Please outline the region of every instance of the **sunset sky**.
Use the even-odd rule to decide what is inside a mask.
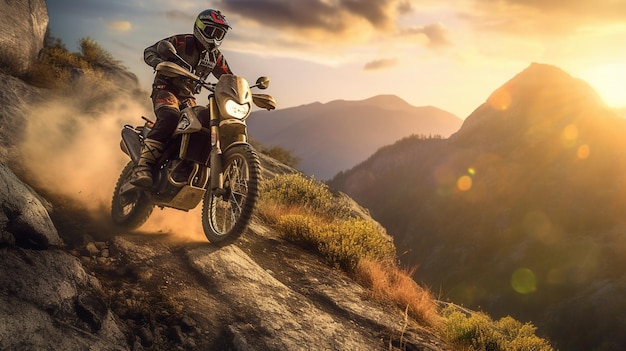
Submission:
[[[76,44],[81,37],[91,37],[137,76],[147,91],[153,78],[152,69],[143,63],[143,49],[170,35],[191,32],[196,15],[205,8],[220,9],[233,25],[221,47],[234,72],[252,81],[262,74],[272,79],[268,92],[275,96],[281,108],[339,99],[358,100],[381,94],[395,94],[415,106],[432,105],[465,118],[486,99],[491,92],[534,62],[552,64],[589,83],[610,106],[626,106],[626,1],[604,0],[247,0],[47,0],[52,36],[62,39],[70,51],[77,51]]]

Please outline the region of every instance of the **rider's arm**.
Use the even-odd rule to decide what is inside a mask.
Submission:
[[[218,51],[216,62],[216,64],[212,72],[215,77],[218,78],[223,74],[233,74],[226,60],[223,55],[219,52]]]
[[[144,50],[144,62],[150,66],[154,68],[155,68],[157,64],[164,61],[160,56],[157,51],[158,42],[153,45],[149,47]]]
[[[177,50],[183,47],[184,43],[181,38],[185,38],[185,35],[174,35],[157,42],[144,50],[144,62],[150,66],[154,68],[160,63],[166,61],[172,61],[174,60],[169,60],[161,55],[158,50],[159,43],[162,41],[168,41],[174,45]]]

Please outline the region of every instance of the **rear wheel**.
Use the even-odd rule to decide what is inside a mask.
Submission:
[[[131,160],[125,167],[119,177],[113,194],[111,211],[112,219],[114,223],[128,229],[134,229],[139,227],[146,221],[153,211],[154,205],[144,190],[130,185],[129,182],[134,168],[134,164]],[[121,192],[128,186],[132,187],[131,190]]]
[[[260,162],[255,150],[249,145],[238,145],[226,151],[223,156],[224,194],[219,194],[208,189],[203,200],[202,218],[203,230],[208,240],[214,244],[225,245],[237,239],[245,230],[251,218],[258,196],[258,188],[261,177],[261,169]]]

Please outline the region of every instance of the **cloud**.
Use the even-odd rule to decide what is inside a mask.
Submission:
[[[426,36],[428,40],[428,46],[432,48],[440,48],[452,45],[452,43],[449,38],[449,34],[447,28],[441,23],[430,24],[431,25],[413,27],[405,28],[401,30],[400,34],[406,36],[421,34]]]
[[[178,10],[169,10],[161,13],[169,20],[179,21],[193,24],[194,21],[197,15],[197,14],[193,13],[189,13]]]
[[[395,57],[390,59],[382,59],[371,61],[365,64],[363,70],[368,71],[379,70],[389,68],[397,65],[398,61]]]
[[[218,0],[218,6],[226,16],[237,16],[263,27],[269,27],[281,30],[286,30],[308,36],[308,39],[314,39],[327,40],[333,37],[344,40],[351,37],[358,37],[359,32],[370,33],[374,31],[390,32],[395,30],[397,17],[411,11],[411,3],[407,0],[301,0],[297,1],[289,0],[242,0],[238,1]]]
[[[126,31],[130,31],[132,28],[132,24],[128,21],[115,21],[107,23],[107,28],[117,31],[126,32]]]

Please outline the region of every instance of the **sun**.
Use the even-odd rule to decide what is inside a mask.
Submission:
[[[595,66],[585,69],[580,72],[579,77],[587,82],[600,96],[607,105],[611,107],[626,107],[626,63],[614,63]]]

